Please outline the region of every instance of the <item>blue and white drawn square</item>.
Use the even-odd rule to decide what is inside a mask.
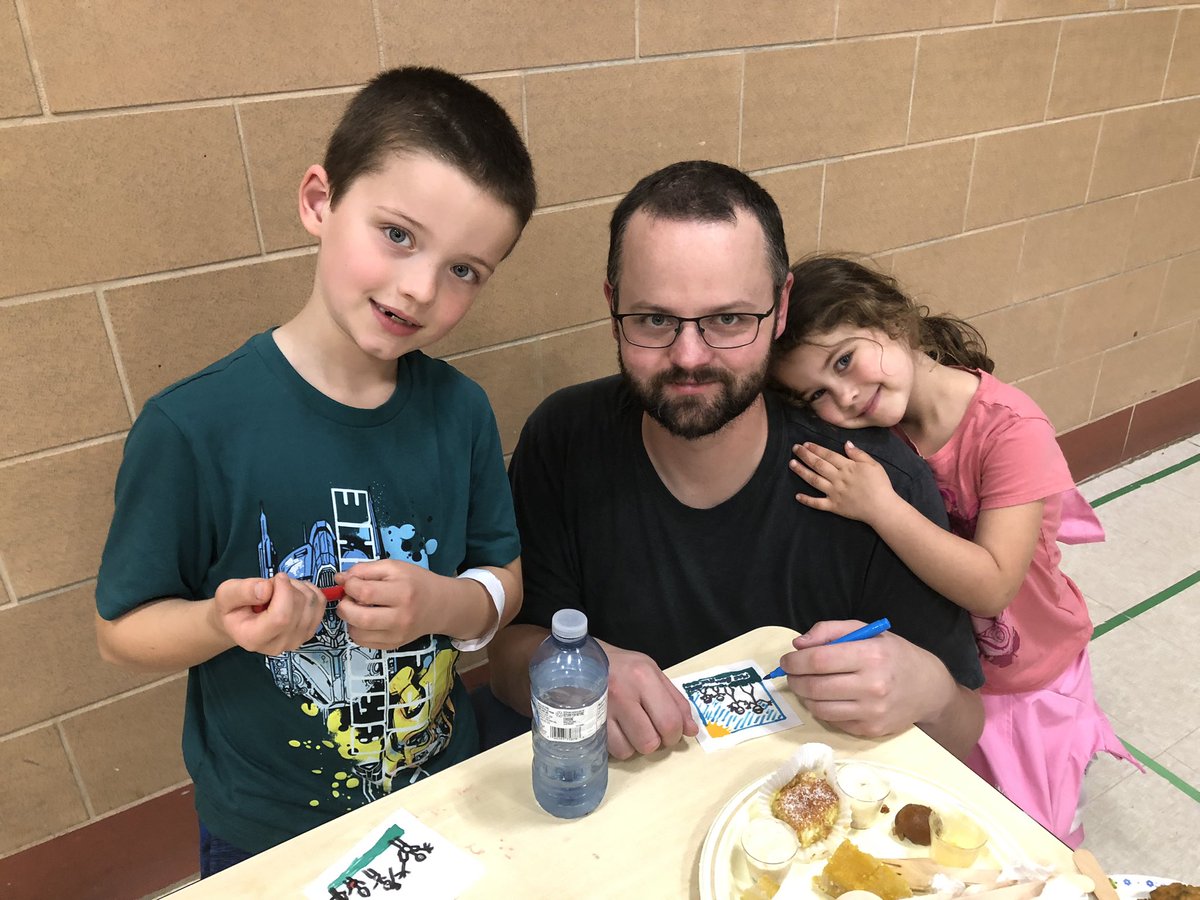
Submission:
[[[671,679],[688,700],[699,729],[698,740],[706,750],[713,750],[801,724],[800,720],[789,704],[776,694],[762,679],[761,670],[753,661],[747,660]]]

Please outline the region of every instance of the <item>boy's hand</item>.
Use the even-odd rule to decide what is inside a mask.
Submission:
[[[444,633],[438,594],[445,582],[455,582],[413,563],[396,560],[382,560],[359,563],[334,579],[345,588],[345,596],[338,604],[337,615],[347,623],[349,636],[358,645],[372,649],[389,650],[402,646],[423,635]]]
[[[325,612],[326,600],[318,588],[309,582],[293,579],[282,572],[271,578],[230,579],[218,586],[213,604],[214,626],[228,635],[235,643],[249,651],[270,655],[296,649],[314,636]]]
[[[872,525],[885,515],[889,503],[897,499],[889,478],[881,465],[868,454],[847,441],[846,456],[811,443],[793,446],[793,452],[797,458],[789,462],[790,468],[812,487],[823,493],[826,497],[814,497],[798,492],[796,501],[813,508],[831,512]]]

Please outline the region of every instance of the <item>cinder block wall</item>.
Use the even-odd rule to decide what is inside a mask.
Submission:
[[[183,676],[136,676],[100,663],[92,636],[93,588],[124,437],[147,396],[287,317],[308,297],[314,251],[295,214],[296,187],[350,93],[381,67],[433,63],[472,76],[511,112],[534,153],[543,204],[518,247],[462,326],[436,349],[488,389],[509,451],[527,414],[551,389],[616,370],[600,289],[609,211],[637,177],[676,159],[708,157],[748,169],[781,201],[794,256],[816,249],[870,253],[934,307],[971,318],[991,341],[1001,376],[1026,388],[1067,432],[1200,378],[1200,4],[1141,0],[476,0],[294,0],[288,3],[0,0],[0,398],[0,859],[34,847],[186,784],[179,748]]]

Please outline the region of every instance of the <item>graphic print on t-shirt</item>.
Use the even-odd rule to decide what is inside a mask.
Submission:
[[[318,751],[327,760],[331,748],[347,763],[334,773],[314,767],[313,774],[330,776],[331,797],[344,802],[344,794],[360,789],[368,802],[391,791],[394,779],[407,770],[410,783],[422,775],[422,764],[438,754],[451,741],[453,708],[447,697],[453,685],[454,663],[458,655],[447,639],[428,634],[397,650],[380,651],[355,645],[331,602],[314,637],[297,649],[265,659],[276,686],[287,696],[296,698],[306,716],[320,717],[330,737],[318,746],[310,739],[298,738],[288,742],[295,749]],[[369,490],[332,488],[330,508],[308,530],[306,543],[278,557],[269,533],[266,510],[260,512],[259,564],[264,579],[281,572],[321,587],[332,586],[335,574],[366,560],[396,559],[429,569],[429,555],[437,550],[438,540],[420,533],[412,522],[380,526]],[[318,806],[320,797],[309,802]]]
[[[997,617],[982,617],[971,614],[971,622],[980,656],[983,661],[999,667],[1007,667],[1015,661],[1020,647],[1020,635],[1012,625],[1006,611],[1002,611]],[[939,490],[948,515],[950,529],[953,534],[966,540],[973,540],[980,510],[963,510],[954,490],[944,485],[939,485]]]

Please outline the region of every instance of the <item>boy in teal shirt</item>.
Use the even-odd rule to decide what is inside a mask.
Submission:
[[[508,117],[489,95],[455,76],[434,69],[408,68],[382,73],[353,99],[330,139],[324,163],[306,171],[299,192],[300,220],[319,242],[313,291],[297,317],[150,399],[130,432],[116,488],[115,511],[97,583],[98,639],[106,660],[155,671],[190,666],[183,743],[201,824],[203,876],[472,755],[478,744],[473,714],[454,664],[459,650],[479,648],[516,613],[521,601],[519,546],[495,420],[482,388],[421,350],[453,329],[518,239],[536,204],[529,154]]]

